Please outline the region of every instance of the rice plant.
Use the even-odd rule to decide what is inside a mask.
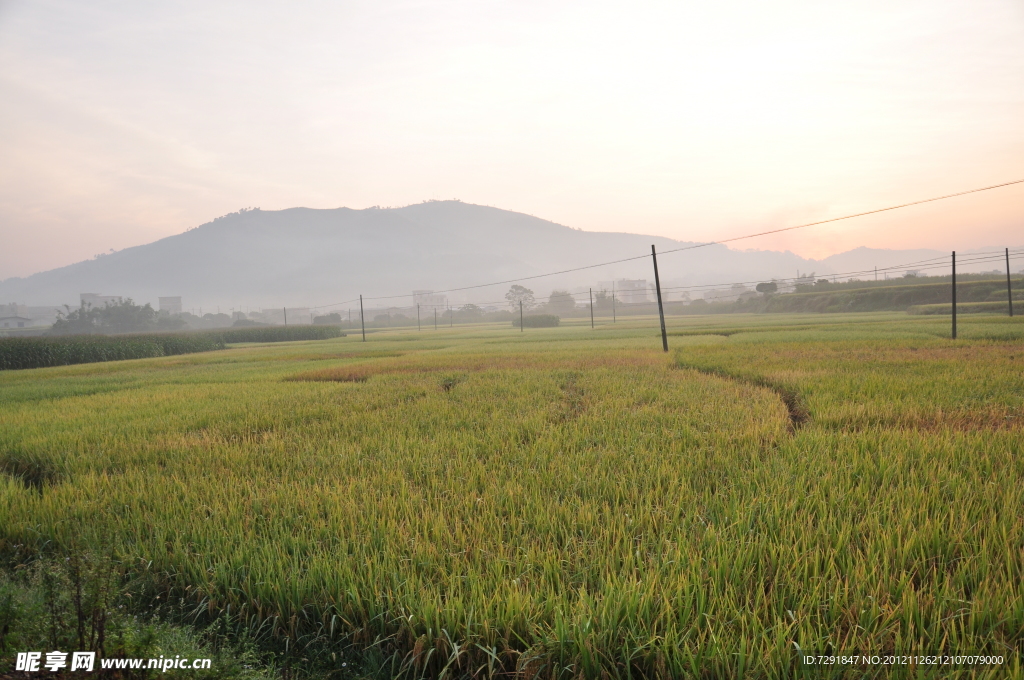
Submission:
[[[0,551],[52,552],[84,541],[111,546],[148,586],[147,595],[190,602],[198,623],[228,612],[239,625],[261,633],[299,671],[417,677],[663,678],[818,677],[1019,677],[1024,620],[1024,377],[1024,326],[1015,320],[976,317],[962,322],[965,341],[945,340],[940,319],[861,314],[848,317],[674,321],[673,353],[664,356],[649,321],[542,329],[475,328],[418,334],[407,331],[289,345],[239,347],[205,355],[0,374]],[[810,652],[999,654],[1006,660],[1000,667],[806,668],[799,659]]]

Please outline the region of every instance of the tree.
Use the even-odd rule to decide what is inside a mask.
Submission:
[[[613,306],[612,295],[605,290],[594,291],[594,306],[595,310],[603,313],[606,312],[610,313]]]
[[[460,316],[470,318],[479,318],[483,316],[483,309],[474,304],[465,304],[458,310]]]
[[[51,328],[50,333],[56,335],[70,335],[89,334],[97,332],[96,323],[97,311],[83,301],[79,309],[72,310],[68,305],[64,305],[66,312],[57,311],[57,320]]]
[[[342,318],[340,314],[336,312],[332,312],[325,315],[317,316],[313,319],[313,324],[319,325],[326,324],[342,324]]]
[[[520,285],[513,285],[505,296],[506,299],[513,310],[519,309],[520,303],[525,310],[531,309],[535,304],[535,300],[533,291]]]
[[[168,323],[158,327],[158,314],[149,303],[141,306],[135,304],[131,298],[112,303],[108,302],[103,307],[95,308],[84,303],[77,310],[71,310],[69,306],[65,305],[66,312],[58,312],[58,319],[49,332],[56,335],[65,335],[99,333],[111,334],[148,332],[159,329],[164,330]],[[173,328],[181,325],[173,322]]]
[[[130,297],[115,303],[108,303],[98,310],[99,327],[102,333],[127,333],[151,331],[155,329],[157,313],[149,303],[141,306],[135,304]]]
[[[553,290],[550,295],[547,304],[547,308],[552,313],[561,316],[569,316],[575,311],[576,303],[574,297],[567,291],[557,290]]]
[[[182,329],[188,324],[178,315],[172,316],[164,314],[165,315],[159,315],[156,321],[155,328],[156,331],[164,332],[177,331]]]
[[[773,293],[777,292],[778,288],[777,284],[774,282],[763,282],[756,285],[756,291],[765,295],[766,297]]]

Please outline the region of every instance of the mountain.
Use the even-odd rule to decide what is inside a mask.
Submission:
[[[123,296],[156,305],[158,296],[182,296],[185,308],[319,306],[365,296],[409,295],[415,290],[440,290],[496,281],[514,280],[647,254],[654,243],[660,252],[695,245],[662,237],[623,233],[584,232],[525,214],[455,201],[435,201],[391,209],[290,209],[278,211],[252,210],[229,214],[178,235],[56,269],[0,282],[0,300],[36,305],[77,304],[81,292]],[[867,268],[891,259],[893,264],[942,255],[933,251],[852,251],[820,261],[807,260],[789,252],[731,250],[722,244],[658,257],[664,285],[685,285],[791,277],[797,272],[815,271],[820,275]],[[585,288],[615,278],[654,279],[649,257],[522,282],[542,297],[554,288]],[[452,303],[501,301],[508,283],[448,294]],[[409,305],[410,297],[375,304]]]

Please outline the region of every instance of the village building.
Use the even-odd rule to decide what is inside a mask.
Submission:
[[[23,328],[33,326],[31,318],[20,316],[0,316],[0,329],[17,328]]]
[[[436,294],[429,290],[413,290],[413,296],[414,306],[419,306],[422,311],[433,309],[442,310],[446,310],[448,304],[447,297],[442,294]]]
[[[182,300],[181,296],[174,296],[172,297],[158,297],[159,309],[159,313],[170,315],[180,315],[182,312]]]

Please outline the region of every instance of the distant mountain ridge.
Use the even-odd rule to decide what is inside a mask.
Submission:
[[[80,292],[119,295],[155,304],[159,296],[183,296],[185,307],[227,308],[323,305],[359,296],[408,295],[415,290],[441,290],[497,281],[521,279],[649,253],[652,242],[661,252],[696,244],[662,237],[623,233],[585,232],[521,213],[453,201],[432,201],[400,208],[252,210],[229,214],[177,235],[65,267],[0,282],[0,301],[34,305],[77,304]],[[658,259],[663,281],[681,285],[791,277],[798,271],[823,275],[942,256],[937,250],[884,251],[861,248],[818,261],[805,259],[790,252],[732,250],[722,244],[665,256]],[[598,281],[619,278],[653,279],[649,258],[525,281],[541,297],[554,288],[596,286]],[[449,294],[453,304],[501,299],[508,285]],[[396,299],[385,304],[408,305],[410,300]]]

